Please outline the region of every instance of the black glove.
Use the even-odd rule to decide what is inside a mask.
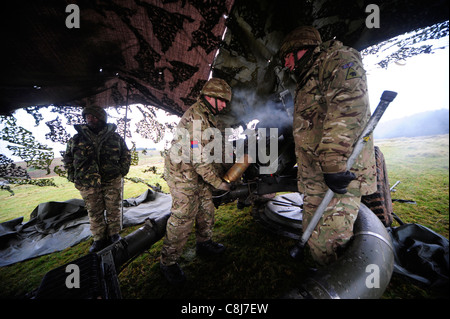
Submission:
[[[232,186],[228,183],[224,181],[223,181],[218,188],[220,190],[226,191],[230,191],[231,187]]]
[[[347,192],[347,188],[351,181],[355,179],[357,179],[356,178],[355,174],[347,170],[346,172],[335,173],[329,174],[323,174],[326,185],[335,193],[340,194],[344,194]]]

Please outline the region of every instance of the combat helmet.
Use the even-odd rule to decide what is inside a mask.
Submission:
[[[225,102],[230,102],[232,94],[231,89],[227,82],[222,79],[216,78],[212,78],[206,82],[201,91],[201,95],[204,96],[209,96],[221,99],[227,101]]]
[[[302,26],[297,28],[292,31],[285,37],[279,50],[279,54],[280,58],[284,58],[288,53],[293,52],[301,48],[308,47],[314,47],[320,45],[322,42],[320,34],[317,29],[311,26]]]
[[[82,112],[82,117],[85,119],[86,114],[90,114],[93,115],[105,123],[107,122],[107,114],[105,110],[101,107],[96,105],[92,105],[92,106],[85,107]]]

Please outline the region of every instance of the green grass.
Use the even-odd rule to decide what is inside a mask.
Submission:
[[[392,199],[403,199],[415,201],[418,205],[393,202],[393,210],[406,223],[416,223],[424,225],[439,233],[447,238],[449,237],[449,134],[429,137],[413,138],[404,138],[381,140],[376,143],[380,148],[385,156],[390,184],[393,185],[397,180],[401,182],[396,188],[396,192],[392,193]]]
[[[304,279],[304,271],[309,263],[299,265],[291,260],[287,253],[288,249],[294,242],[272,234],[253,221],[249,208],[238,211],[232,203],[219,208],[217,213],[214,239],[226,245],[227,251],[224,255],[214,258],[197,257],[195,253],[195,238],[192,233],[179,263],[189,279],[182,289],[168,285],[159,270],[159,261],[162,242],[157,243],[148,253],[142,255],[128,266],[119,276],[123,295],[129,298],[224,298],[275,298],[287,291],[291,288],[290,284],[294,281],[299,282]],[[293,272],[297,268],[299,272]]]
[[[227,245],[227,252],[220,258],[204,259],[195,255],[195,238],[192,233],[181,259],[181,264],[188,278],[187,284],[181,289],[172,287],[166,283],[159,270],[161,241],[157,242],[153,247],[130,263],[119,275],[123,298],[277,298],[305,279],[308,267],[314,265],[308,257],[301,265],[291,260],[287,252],[293,241],[273,234],[254,221],[249,207],[239,211],[232,202],[219,208],[216,213],[216,220],[213,239]],[[426,226],[448,238],[449,196],[449,135],[429,137],[382,140],[375,141],[385,156],[391,186],[400,179],[392,198],[415,200],[417,204],[394,203],[394,212],[405,222],[414,222]],[[12,298],[21,296],[37,287],[45,273],[56,267],[87,254],[92,240],[87,240],[73,247],[48,255],[0,268],[0,298]],[[39,188],[35,186],[17,186],[13,188],[17,196],[10,196],[6,191],[0,193],[0,222],[21,216],[28,216],[39,203],[51,200],[62,200],[79,197],[78,191],[63,179],[55,178],[58,187]],[[395,275],[382,297],[387,299],[404,298],[436,298],[436,294]],[[163,169],[161,158],[156,156],[142,156],[139,166],[131,168],[129,176],[142,178],[150,184],[160,183],[164,192],[168,192],[167,186],[160,176]],[[134,197],[146,190],[148,186],[125,181],[125,198]],[[142,172],[149,166],[157,167],[157,174]],[[121,236],[126,235],[140,226],[123,229]]]

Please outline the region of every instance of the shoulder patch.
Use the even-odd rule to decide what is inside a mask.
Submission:
[[[354,64],[354,62],[350,62],[342,66],[342,69],[346,69],[351,68]]]
[[[348,80],[356,78],[361,78],[362,76],[358,73],[354,67],[353,69],[353,62],[351,62],[343,66],[343,69],[348,69],[347,72],[345,80]]]

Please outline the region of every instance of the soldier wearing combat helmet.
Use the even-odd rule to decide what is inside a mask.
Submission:
[[[353,234],[353,225],[358,213],[362,195],[367,195],[376,192],[376,171],[372,136],[361,153],[357,161],[350,171],[346,171],[346,163],[355,142],[370,117],[370,111],[365,72],[359,52],[335,40],[322,42],[319,32],[314,27],[304,26],[296,29],[287,35],[279,51],[279,55],[284,61],[284,65],[292,72],[297,83],[294,110],[293,131],[298,168],[298,189],[304,195],[303,228],[307,226],[328,188],[335,192],[334,198],[328,206],[308,242],[313,257],[320,265],[328,264],[336,259],[338,248],[345,246]]]
[[[207,162],[204,157],[199,161],[194,161],[191,156],[186,160],[180,160],[174,157],[172,152],[179,140],[187,137],[177,134],[165,159],[165,178],[169,187],[172,198],[171,214],[168,220],[161,254],[160,267],[163,274],[170,283],[179,284],[185,281],[185,276],[177,262],[181,254],[195,222],[197,246],[197,254],[219,254],[226,250],[224,246],[211,240],[214,221],[215,208],[212,199],[211,188],[229,190],[230,186],[221,177],[214,163]],[[196,103],[191,106],[183,115],[177,127],[177,131],[189,134],[191,154],[195,149],[202,148],[210,142],[200,133],[209,128],[216,128],[218,124],[216,115],[224,111],[231,99],[231,88],[223,79],[211,78],[204,86]],[[200,127],[196,127],[194,123],[200,123]],[[201,136],[198,141],[195,136]],[[193,132],[199,128],[200,132]]]
[[[64,159],[65,168],[68,174],[69,181],[74,182],[84,201],[88,212],[90,227],[94,240],[89,252],[99,251],[111,243],[120,240],[121,218],[120,205],[121,201],[122,177],[128,173],[131,161],[131,155],[122,137],[116,131],[116,125],[107,123],[107,114],[104,109],[98,106],[91,106],[83,109],[82,114],[86,124],[73,126],[77,132],[68,142]]]

